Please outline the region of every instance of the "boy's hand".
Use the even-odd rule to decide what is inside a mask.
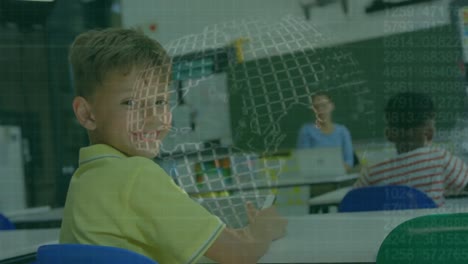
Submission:
[[[246,206],[249,220],[249,230],[254,239],[257,240],[271,241],[276,240],[285,236],[287,224],[287,220],[280,216],[274,206],[258,211],[253,204],[249,202]]]

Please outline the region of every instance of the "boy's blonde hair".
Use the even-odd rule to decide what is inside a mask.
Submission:
[[[131,29],[109,28],[110,29],[88,31],[77,36],[70,48],[69,59],[72,67],[75,90],[76,95],[88,98],[92,96],[98,87],[105,79],[109,73],[119,71],[125,74],[129,73],[132,69],[137,68],[145,69],[156,66],[167,66],[170,70],[170,59],[168,55],[161,45],[156,41],[146,36],[141,32]]]

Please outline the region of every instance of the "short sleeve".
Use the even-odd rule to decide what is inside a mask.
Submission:
[[[135,177],[129,196],[129,205],[128,209],[133,221],[129,231],[129,235],[154,248],[158,255],[164,256],[164,260],[173,259],[173,263],[194,263],[206,252],[222,231],[225,226],[219,218],[211,214],[204,208],[193,200],[173,182],[169,176],[156,164],[141,169]]]
[[[307,125],[303,125],[301,129],[300,130],[297,143],[297,148],[300,149],[307,148],[311,147],[310,141],[308,137],[308,130]]]
[[[455,193],[459,192],[467,185],[468,181],[468,172],[466,164],[459,158],[455,156],[448,152],[446,152],[445,158],[444,171],[444,175],[445,191],[451,192],[455,192]]]
[[[350,167],[354,167],[354,155],[353,151],[351,135],[349,131],[346,127],[343,126],[343,143],[342,147],[344,159],[345,163]]]

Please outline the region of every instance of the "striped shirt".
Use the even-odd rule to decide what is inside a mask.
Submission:
[[[447,151],[431,147],[424,147],[405,153],[401,154],[389,160],[382,162],[370,167],[367,171],[364,171],[354,186],[359,187],[374,185],[406,185],[421,190],[434,200],[439,207],[444,203],[444,193],[458,193],[465,187],[468,181],[468,172],[467,167],[462,160]]]

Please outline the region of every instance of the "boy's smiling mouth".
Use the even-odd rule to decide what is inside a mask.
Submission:
[[[160,135],[162,131],[160,130],[156,130],[152,131],[148,131],[136,132],[131,132],[131,133],[134,137],[140,141],[144,141],[146,142],[159,140],[159,135]]]

